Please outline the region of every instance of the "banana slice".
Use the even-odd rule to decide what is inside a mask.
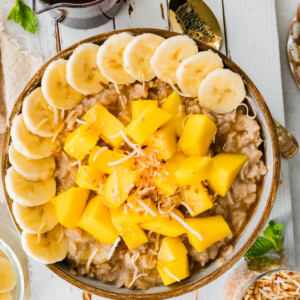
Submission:
[[[158,46],[164,41],[164,38],[154,34],[149,33],[145,33],[134,37],[127,45],[123,53],[124,68],[126,72],[130,74],[133,78],[141,82],[144,81],[149,81],[151,80],[156,76],[150,64],[150,59],[153,55]]]
[[[110,81],[116,84],[128,84],[132,83],[136,80],[124,70],[123,63],[123,52],[127,44],[133,39],[132,35],[126,32],[115,34],[110,37],[101,45],[97,55],[97,64],[102,74]]]
[[[25,156],[29,159],[39,159],[50,156],[54,152],[56,151],[57,147],[57,142],[52,142],[52,139],[49,137],[41,137],[32,133],[27,130],[22,114],[16,117],[13,121],[11,129],[11,136],[13,144],[16,150],[20,153]]]
[[[169,38],[165,40],[159,45],[154,54],[150,60],[150,63],[154,72],[158,78],[165,82],[169,83],[170,80],[173,84],[177,83],[176,75],[176,71],[181,61],[191,56],[197,54],[198,50],[196,43],[192,39],[184,35],[180,35]]]
[[[33,207],[27,207],[23,206],[14,201],[12,207],[14,216],[21,229],[27,232],[32,233],[43,233],[49,231],[55,227],[59,223],[57,218],[56,213],[54,206],[50,201],[42,205]]]
[[[41,205],[49,201],[51,197],[55,196],[56,192],[56,183],[54,177],[51,177],[46,180],[38,181],[30,181],[24,178],[20,175],[17,172],[12,166],[7,171],[5,179],[6,187],[10,198],[22,205],[31,207]]]
[[[6,292],[8,293],[0,293],[0,300],[12,300],[12,297],[10,292]]]
[[[26,97],[24,101],[22,110],[24,121],[26,125],[27,129],[33,133],[43,137],[49,137],[54,136],[58,129],[62,125],[62,120],[59,120],[59,115],[55,113],[53,108],[48,104],[43,95],[41,88],[38,88],[32,91],[30,95]]]
[[[67,61],[63,59],[58,59],[58,60],[51,62],[46,69],[42,78],[41,84],[42,92],[48,104],[58,109],[63,109],[67,110],[73,108],[81,102],[84,96],[81,94],[68,84],[66,77],[66,69]]]
[[[13,267],[8,259],[4,258],[0,258],[0,293],[5,293],[9,292],[14,289],[14,288],[16,284],[16,276]]]
[[[217,69],[208,74],[201,84],[199,88],[198,96],[200,104],[203,108],[208,109],[214,112],[219,114],[223,114],[231,111],[237,108],[237,107],[244,99],[246,95],[245,87],[242,79],[240,75],[231,71],[227,69]]]
[[[211,72],[216,69],[223,68],[222,60],[219,55],[210,50],[208,50],[196,54],[183,60],[178,67],[176,72],[177,82],[179,87],[183,93],[191,95],[191,97],[197,97],[198,93],[199,87],[204,78]]]
[[[41,235],[28,233],[23,230],[21,239],[23,248],[27,255],[41,263],[46,264],[51,264],[62,260],[66,257],[68,250],[68,246],[67,241],[64,235],[64,230],[62,225],[58,224],[52,230],[42,234]]]
[[[56,166],[54,157],[52,156],[40,159],[28,159],[17,151],[11,143],[9,150],[9,159],[10,163],[19,174],[26,179],[35,181],[44,180],[48,179],[52,175],[54,171]]]
[[[104,88],[102,83],[108,84],[108,80],[102,75],[97,65],[97,54],[100,47],[97,45],[90,43],[86,43],[78,46],[70,57],[67,63],[67,73],[66,77],[68,82],[74,89],[83,94],[86,95],[94,94],[100,92]]]

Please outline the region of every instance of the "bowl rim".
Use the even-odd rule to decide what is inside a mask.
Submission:
[[[216,279],[228,270],[242,258],[243,254],[247,251],[258,236],[266,223],[271,212],[278,188],[280,176],[280,157],[279,146],[275,126],[270,112],[262,96],[254,84],[242,69],[236,65],[233,61],[217,50],[206,44],[198,40],[194,39],[200,51],[211,50],[220,56],[225,66],[235,72],[241,75],[246,86],[253,96],[257,103],[267,126],[267,130],[270,134],[273,165],[273,170],[270,188],[265,206],[260,219],[257,223],[257,225],[248,238],[236,253],[227,261],[223,265],[204,277],[194,282],[188,283],[177,288],[166,291],[156,293],[130,294],[119,293],[117,288],[113,292],[94,287],[73,277],[55,264],[45,265],[57,275],[66,281],[79,288],[93,294],[112,299],[147,299],[152,300],[170,298],[191,292],[211,282]],[[5,184],[5,177],[6,171],[9,165],[8,154],[8,149],[10,141],[10,127],[15,116],[21,111],[23,100],[29,93],[39,85],[45,69],[51,62],[60,58],[67,58],[74,50],[78,46],[83,43],[94,43],[100,45],[111,35],[123,32],[128,32],[134,35],[146,33],[151,33],[159,35],[166,38],[181,34],[166,30],[149,28],[137,28],[133,29],[128,29],[106,32],[80,41],[62,51],[53,57],[38,70],[25,87],[16,102],[13,108],[4,134],[1,159],[1,174],[5,200],[14,223],[20,235],[22,231],[18,225],[12,212],[12,201],[8,195]]]

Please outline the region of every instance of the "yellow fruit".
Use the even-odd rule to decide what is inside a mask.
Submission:
[[[171,158],[174,154],[176,152],[177,146],[177,139],[175,133],[174,127],[170,125],[167,126],[162,128],[158,130],[146,140],[145,144],[151,148],[159,151],[155,154],[159,160],[167,160]]]
[[[89,194],[89,190],[79,187],[71,187],[71,188],[63,192],[57,196],[51,199],[54,205],[59,223],[66,227],[71,229],[75,229],[76,225],[82,214],[85,208],[86,202],[88,198]]]
[[[142,245],[148,242],[148,239],[146,234],[138,225],[134,225],[130,227],[120,235],[124,241],[127,246],[130,250]]]
[[[158,101],[156,100],[136,100],[138,101],[134,101],[131,103],[131,107],[132,119],[136,119],[142,111],[146,108],[151,104],[152,104],[158,107]]]
[[[185,219],[186,223],[199,233],[203,239],[201,242],[198,237],[189,231],[187,231],[187,234],[189,242],[198,252],[201,252],[215,243],[232,234],[232,233],[228,225],[221,214],[216,216],[201,218],[191,218]]]
[[[173,125],[177,136],[180,136],[183,130],[183,128],[182,123],[186,115],[184,105],[182,105],[182,101],[180,96],[176,92],[172,92],[161,105],[161,108],[166,111],[173,115],[173,118],[168,122]]]
[[[10,292],[6,292],[8,293],[0,293],[0,300],[12,300],[12,297]]]
[[[64,151],[77,160],[81,161],[87,154],[96,144],[99,138],[100,134],[100,130],[94,126],[86,125],[82,125],[79,127],[74,131],[67,135],[65,142],[64,149]]]
[[[198,183],[207,179],[208,179],[212,166],[213,160],[211,157],[207,156],[202,157],[198,156],[193,156],[188,158],[182,163],[178,169],[175,174],[176,176],[176,180],[180,187],[193,184]]]
[[[164,216],[160,214],[159,213],[156,217],[150,220],[140,223],[141,228],[155,232],[166,236],[172,237],[176,237],[186,232],[186,231],[182,224],[180,223],[172,217],[168,215]],[[183,214],[178,210],[173,208],[173,212],[181,218],[183,219]]]
[[[15,288],[16,282],[16,276],[13,267],[10,262],[7,258],[0,258],[0,293],[6,293],[10,291]]]
[[[124,130],[124,125],[112,114],[103,106],[99,103],[94,104],[82,118],[90,124],[94,124],[101,132],[101,137],[104,141],[110,145],[115,148],[120,148],[124,143],[123,138],[119,134],[121,130]]]
[[[201,182],[190,186],[187,186],[181,190],[181,195],[185,203],[187,204],[190,209],[188,210],[192,217],[193,217],[209,209],[213,206],[213,203],[209,194],[207,190]]]
[[[190,275],[189,266],[188,255],[184,255],[179,258],[169,263],[164,266],[158,266],[157,268],[160,275],[165,286],[173,283],[179,280],[179,281],[184,279],[188,277]],[[171,277],[169,273],[173,274],[172,275]]]
[[[172,115],[159,108],[152,104],[151,104],[141,112],[139,116],[135,119],[127,126],[125,130],[126,134],[130,136],[134,141],[141,145],[162,125],[171,119]]]
[[[99,191],[100,185],[101,180],[103,176],[102,172],[97,170],[97,169],[90,166],[81,166],[80,170],[78,172],[75,177],[75,182],[79,187],[96,191]]]
[[[118,237],[118,233],[114,227],[112,223],[111,216],[108,208],[104,205],[102,200],[99,195],[91,199],[88,203],[84,212],[77,225],[81,228],[88,232],[102,243],[107,244],[113,244]]]
[[[116,209],[127,199],[130,188],[134,183],[137,177],[136,172],[130,170],[126,168],[121,169],[117,170],[110,174],[103,186],[103,199],[106,205],[113,209]]]
[[[117,161],[127,156],[127,155],[111,150],[103,148],[104,147],[95,146],[91,151],[89,158],[89,165],[90,165],[101,171],[105,173],[112,174],[114,169],[117,167],[125,167],[132,168],[134,161],[133,159],[130,159],[123,162],[114,166],[109,166],[108,163],[112,162]]]
[[[212,167],[208,181],[209,187],[215,192],[223,197],[224,197],[230,188],[236,177],[239,173],[247,160],[247,155],[237,154],[221,153],[213,157],[213,163]]]
[[[179,140],[178,145],[182,152],[189,156],[196,156],[194,155],[202,156],[206,156],[211,143],[216,135],[217,128],[213,121],[204,114],[194,114],[187,120],[185,124],[185,128],[182,133]]]
[[[158,265],[163,266],[168,263],[177,259],[187,254],[188,252],[183,242],[177,237],[164,237],[162,241],[158,256]]]

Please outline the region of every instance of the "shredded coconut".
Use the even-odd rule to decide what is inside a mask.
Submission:
[[[128,155],[116,161],[110,162],[108,162],[108,166],[114,166],[122,163],[130,159],[136,155],[137,153],[137,151],[135,150],[133,151]]]
[[[42,126],[48,122],[49,118],[47,117],[43,119],[42,119],[37,126],[36,125],[35,131],[38,131]]]
[[[142,190],[138,191],[138,194],[141,195],[148,193],[150,191],[155,189],[157,187],[152,186],[154,187],[149,187]]]
[[[142,200],[137,200],[138,203],[148,212],[153,216],[156,217],[157,215],[151,208],[150,210],[150,206],[149,208]]]
[[[164,271],[171,277],[178,282],[180,282],[180,279],[178,278],[172,273],[166,268],[168,267],[164,267]]]
[[[76,119],[76,122],[80,124],[86,125],[89,123],[83,120],[77,119]]]
[[[167,79],[167,81],[173,90],[178,94],[183,97],[191,97],[191,95],[189,94],[185,94],[183,93],[177,88],[176,87],[171,80],[172,79]]]
[[[192,209],[186,202],[182,201],[181,204],[182,205],[186,208],[191,216],[195,213],[194,212]]]
[[[95,162],[99,155],[103,152],[109,148],[107,147],[103,147],[99,149],[99,151],[98,149],[94,155],[93,160],[93,162]]]
[[[117,248],[118,245],[121,240],[121,239],[119,236],[115,241],[111,248],[107,257],[107,260],[110,260],[114,253],[116,248]]]
[[[99,249],[97,247],[91,254],[87,262],[86,267],[86,273],[89,273],[89,269],[93,259],[97,253]]]

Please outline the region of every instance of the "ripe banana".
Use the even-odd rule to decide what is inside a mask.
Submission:
[[[231,111],[237,108],[237,107],[244,99],[246,95],[245,87],[242,79],[240,75],[230,70],[226,69],[216,69],[207,75],[200,85],[198,95],[200,105],[204,108],[212,111],[219,114],[223,114]]]
[[[12,124],[11,131],[11,136],[14,147],[18,152],[29,159],[40,159],[49,156],[55,152],[57,148],[57,142],[52,142],[52,139],[49,137],[41,137],[30,132],[26,127],[22,114],[15,117]]]
[[[222,60],[219,55],[210,50],[207,51],[203,51],[196,54],[183,60],[178,67],[176,73],[177,83],[182,92],[186,94],[190,94],[192,98],[193,97],[197,97],[198,93],[199,87],[204,78],[212,71],[216,69],[223,68]]]
[[[102,75],[97,65],[97,54],[100,46],[90,43],[86,43],[78,46],[70,57],[67,63],[67,72],[66,77],[68,82],[74,89],[83,94],[86,95],[94,94],[100,92],[104,88],[102,84],[108,84],[108,80]]]
[[[16,284],[16,276],[13,267],[10,262],[7,258],[0,258],[0,293],[5,293],[9,292],[14,289],[14,288]]]
[[[13,210],[13,214],[17,222],[21,228],[23,230],[30,233],[35,233],[40,234],[49,231],[55,227],[59,223],[57,218],[56,213],[54,206],[51,201],[39,206],[29,207],[23,206],[16,202],[13,202],[12,208]]]
[[[187,36],[183,35],[179,35],[167,39],[162,42],[157,48],[150,60],[150,63],[154,72],[158,78],[167,83],[170,81],[174,84],[178,83],[177,82],[176,75],[176,71],[181,61],[191,56],[197,54],[198,50],[196,43],[192,39]]]
[[[44,264],[51,264],[62,260],[66,257],[68,250],[68,246],[67,241],[64,235],[64,230],[62,226],[58,223],[52,230],[42,234],[41,235],[28,233],[23,230],[21,239],[23,248],[28,256]]]
[[[9,148],[9,159],[10,163],[19,174],[26,179],[36,181],[49,179],[48,178],[52,175],[54,171],[56,166],[54,157],[52,156],[40,159],[28,159],[16,150],[12,144],[11,144]]]
[[[25,99],[23,105],[22,112],[25,124],[28,130],[37,135],[44,137],[49,137],[54,136],[60,126],[61,126],[62,122],[59,118],[58,113],[56,118],[53,108],[49,106],[44,97],[42,93],[41,88],[37,88],[28,95]]]
[[[11,166],[7,171],[5,179],[6,187],[9,195],[11,199],[15,201],[24,206],[28,206],[32,207],[34,206],[41,205],[49,201],[51,197],[55,196],[56,192],[56,183],[54,177],[51,177],[46,180],[38,181],[30,181],[24,178]]]
[[[113,83],[118,84],[129,84],[134,82],[136,80],[126,72],[123,66],[123,52],[127,44],[133,39],[132,35],[126,32],[122,33],[116,34],[111,36],[101,45],[97,55],[97,64],[101,72],[107,79]]]
[[[145,33],[134,37],[127,45],[123,53],[124,68],[126,72],[130,74],[133,78],[141,82],[144,81],[149,81],[151,80],[156,76],[150,64],[150,59],[153,55],[158,46],[164,41],[164,38],[154,34],[149,33]]]
[[[63,109],[67,110],[73,108],[81,102],[84,96],[71,87],[67,81],[66,76],[66,69],[67,61],[63,59],[58,59],[58,60],[51,62],[46,69],[42,78],[41,84],[42,92],[48,104],[57,109]]]

